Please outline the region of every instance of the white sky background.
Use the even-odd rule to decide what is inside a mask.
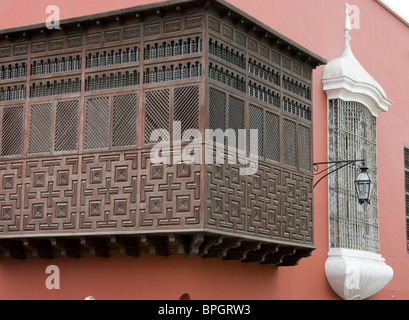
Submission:
[[[409,23],[409,0],[382,0],[382,2],[386,4],[393,9],[400,15]]]

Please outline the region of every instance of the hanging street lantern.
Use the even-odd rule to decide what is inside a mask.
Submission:
[[[335,172],[349,165],[352,165],[358,162],[362,162],[363,166],[359,169],[361,170],[354,182],[357,196],[360,205],[363,205],[366,201],[369,205],[371,201],[371,195],[373,190],[374,184],[368,172],[368,168],[365,164],[365,160],[346,160],[344,161],[338,161],[328,162],[314,163],[314,175],[317,176],[327,172],[324,176],[323,176],[315,183],[314,188],[325,178]],[[324,165],[329,166],[324,169],[320,171],[319,166]]]
[[[373,188],[374,184],[369,175],[368,171],[368,167],[364,166],[360,168],[361,171],[355,181],[355,186],[359,204],[363,205],[366,201],[369,205],[371,200],[371,195]]]

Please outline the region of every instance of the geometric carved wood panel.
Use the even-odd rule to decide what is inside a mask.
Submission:
[[[267,163],[259,163],[259,168],[256,174],[252,176],[240,176],[239,167],[234,165],[223,165],[207,166],[206,181],[206,225],[237,234],[253,235],[262,238],[313,244],[312,195],[312,178],[300,175]]]
[[[173,226],[183,227],[200,224],[200,167],[183,163],[172,166],[154,165],[149,162],[150,153],[136,152],[111,154],[97,154],[0,163],[0,180],[2,184],[0,195],[0,233],[14,234],[23,232],[27,235],[34,233],[55,233],[62,234],[92,232],[98,233],[107,230],[119,232],[134,231],[145,226],[145,229]]]

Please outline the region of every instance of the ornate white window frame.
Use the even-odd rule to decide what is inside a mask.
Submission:
[[[326,277],[333,290],[342,298],[347,300],[354,299],[365,299],[375,294],[381,290],[389,283],[393,276],[393,269],[387,265],[379,252],[379,241],[376,237],[377,227],[377,207],[371,209],[371,219],[376,222],[375,229],[371,231],[374,241],[370,246],[361,245],[362,239],[358,228],[352,233],[343,233],[355,239],[348,239],[354,241],[359,245],[350,245],[349,241],[345,244],[330,241],[330,247],[325,267]],[[375,119],[383,112],[387,112],[389,107],[393,103],[387,97],[381,86],[374,80],[353,55],[350,45],[351,38],[350,34],[351,28],[349,17],[349,6],[347,3],[346,8],[345,39],[345,50],[341,56],[329,62],[325,69],[323,79],[323,88],[327,95],[328,101],[328,114],[332,107],[330,103],[337,101],[342,104],[350,102],[358,108],[366,107]],[[329,206],[339,206],[335,208],[328,207],[331,220],[331,212],[343,210],[339,203],[331,203],[331,191],[331,183],[330,179],[329,184]],[[376,176],[376,138],[375,139],[375,153],[372,158],[372,170]],[[329,238],[338,236],[331,227]],[[333,136],[329,122],[329,140]],[[330,149],[330,140],[328,149],[329,157],[333,156]],[[373,132],[376,136],[376,124]],[[359,215],[359,209],[353,208]],[[338,196],[337,201],[344,200]],[[347,219],[353,219],[347,215],[345,215]],[[357,147],[353,143],[350,147]],[[357,200],[355,206],[359,206]],[[352,174],[351,170],[348,174]]]

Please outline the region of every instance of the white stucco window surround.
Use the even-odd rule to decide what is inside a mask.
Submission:
[[[329,179],[329,231],[330,247],[325,267],[326,277],[333,290],[343,299],[350,300],[360,300],[368,298],[382,290],[391,280],[393,276],[393,269],[386,264],[379,251],[378,211],[377,204],[377,189],[375,188],[374,200],[370,207],[360,205],[354,201],[353,186],[353,181],[356,168],[351,167]],[[345,50],[341,56],[329,62],[325,69],[322,81],[324,90],[328,98],[328,161],[365,159],[376,182],[376,120],[380,113],[387,112],[392,103],[387,97],[385,91],[370,75],[353,55],[350,44],[351,38],[350,34],[351,28],[349,17],[349,6],[346,5],[345,40]]]
[[[361,103],[367,107],[376,118],[382,112],[387,112],[389,107],[393,103],[387,97],[385,92],[379,84],[361,65],[352,52],[350,44],[351,38],[350,34],[351,28],[348,14],[347,12],[345,42],[345,50],[341,56],[329,62],[325,68],[322,81],[324,90],[327,94],[329,100],[334,99],[340,99],[346,101],[353,101]]]
[[[381,290],[389,283],[393,276],[393,269],[385,263],[385,259],[379,254],[357,250],[353,250],[338,248],[332,248],[329,252],[325,267],[326,276],[333,290],[342,298],[346,300],[363,300],[373,295]]]

